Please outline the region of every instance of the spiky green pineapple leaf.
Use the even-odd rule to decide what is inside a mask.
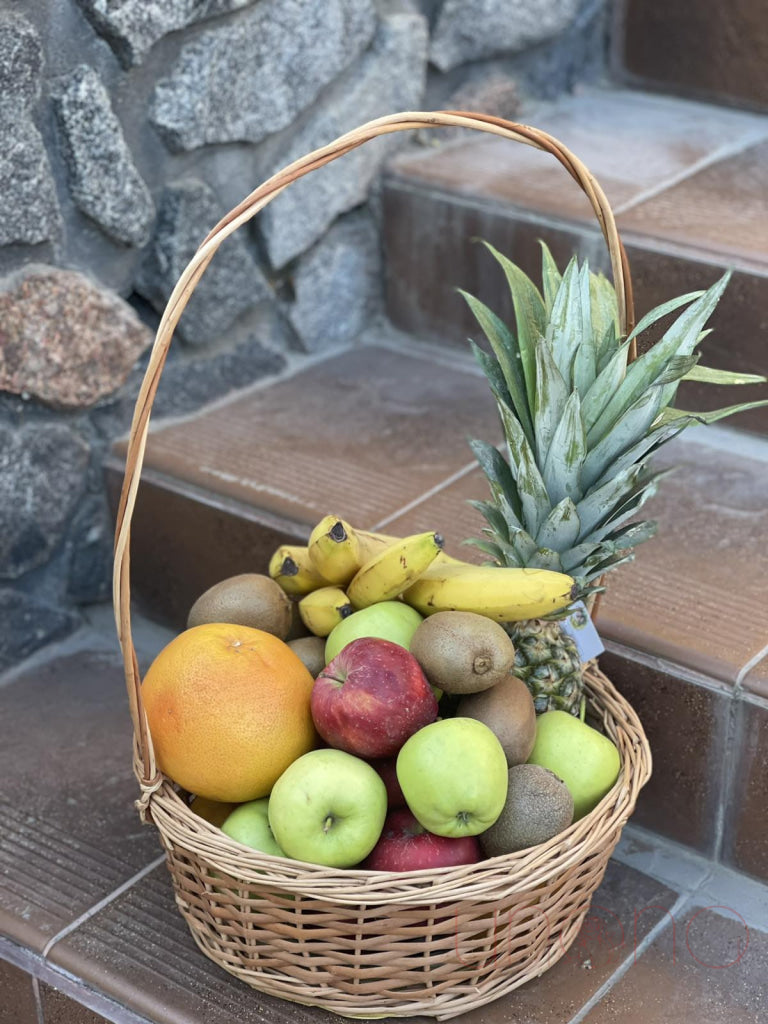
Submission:
[[[652,520],[637,523],[633,523],[609,533],[598,543],[594,543],[594,538],[586,543],[562,553],[561,557],[564,569],[567,573],[573,567],[583,565],[589,560],[592,564],[596,564],[616,554],[632,549],[641,543],[653,537],[657,531],[657,523]]]
[[[640,478],[631,492],[623,497],[612,510],[606,515],[605,519],[592,529],[590,539],[600,541],[633,518],[648,500],[656,494],[660,481],[675,470],[671,468],[654,473],[645,472]]]
[[[494,536],[501,540],[509,541],[509,531],[506,520],[503,513],[497,504],[493,502],[478,500],[470,500],[469,504],[479,512],[489,524]]]
[[[589,451],[583,463],[581,481],[582,487],[586,493],[610,466],[614,465],[622,453],[632,446],[637,439],[645,436],[658,414],[661,403],[662,388],[652,388],[643,393],[635,402],[626,409],[610,431]],[[586,442],[589,446],[589,434]]]
[[[586,439],[581,413],[579,393],[574,390],[567,400],[561,417],[553,434],[542,470],[542,475],[549,498],[553,505],[558,504],[563,498],[569,497],[576,502],[582,497],[580,479],[587,452]]]
[[[582,283],[577,258],[574,256],[569,263],[563,276],[555,298],[549,322],[546,326],[545,339],[552,352],[552,357],[563,379],[570,382],[573,363],[580,341],[580,331],[582,320]]]
[[[543,334],[547,323],[547,314],[543,298],[533,282],[520,268],[488,242],[483,243],[500,265],[505,275],[513,302],[515,318],[517,343],[522,371],[525,382],[529,408],[533,408],[535,385],[535,371],[534,348],[538,337]]]
[[[579,539],[591,538],[592,531],[629,495],[633,494],[636,486],[644,471],[644,465],[631,465],[622,472],[613,476],[601,487],[592,490],[576,505],[577,513],[581,524]]]
[[[642,317],[628,336],[627,341],[635,339],[664,317],[676,311],[684,305],[689,305],[706,295],[704,289],[685,294],[667,301],[654,308]]]
[[[574,544],[580,533],[581,526],[576,506],[570,497],[565,497],[554,507],[536,535],[536,544],[540,547],[553,547],[557,545],[559,550],[567,549]]]
[[[536,536],[541,524],[551,510],[551,504],[532,450],[521,428],[512,411],[507,406],[499,406],[509,453],[510,467],[516,482],[521,504],[523,526],[531,536]]]
[[[533,443],[533,430],[520,351],[515,338],[501,319],[482,302],[460,288],[459,292],[466,301],[488,340],[500,368],[511,400],[508,404],[514,409],[530,443]]]
[[[585,395],[597,375],[597,357],[594,339],[591,308],[590,273],[586,259],[579,272],[579,283],[581,312],[580,339],[572,362],[570,384],[581,396]]]
[[[506,497],[518,522],[522,520],[522,512],[516,484],[510,466],[496,447],[480,439],[469,439],[469,445],[489,484],[493,496],[497,501],[502,497]]]
[[[712,411],[696,412],[689,412],[668,407],[662,411],[656,422],[657,424],[662,426],[672,423],[676,423],[681,425],[680,429],[693,423],[710,424],[732,415],[767,406],[768,400],[758,400],[751,402],[738,404]]]
[[[536,391],[533,408],[536,459],[539,466],[544,465],[553,438],[564,412],[569,393],[569,389],[553,358],[549,345],[542,341],[536,348]]]
[[[553,549],[549,548],[537,547],[536,551],[528,562],[526,567],[545,569],[556,572],[562,572],[563,570],[559,553]]]
[[[634,561],[635,557],[634,552],[630,552],[623,555],[618,555],[610,556],[602,561],[594,562],[587,560],[584,565],[585,572],[578,577],[579,582],[588,583],[595,579],[599,579],[608,571],[617,568],[619,565]]]
[[[484,350],[471,339],[468,339],[475,359],[481,368],[489,384],[491,390],[497,402],[503,402],[511,407],[512,399],[509,393],[503,373],[497,359],[491,354]]]
[[[499,565],[505,565],[504,554],[500,545],[491,541],[472,538],[472,539],[462,542],[477,549],[488,555]]]
[[[609,465],[603,475],[592,484],[590,489],[602,486],[606,481],[632,465],[648,459],[656,450],[679,434],[688,424],[682,421],[660,424],[661,416],[653,423],[653,429],[649,432],[636,443],[624,451],[614,462]]]
[[[684,375],[683,380],[720,385],[744,385],[766,383],[768,379],[762,375],[721,370],[697,365]]]
[[[616,330],[611,326],[606,331],[598,343],[597,352],[597,370],[598,374],[602,372],[615,355],[617,351],[624,343]]]
[[[589,432],[595,424],[619,386],[625,375],[629,348],[629,340],[617,347],[611,358],[603,367],[584,396],[582,402],[582,415],[585,431]]]
[[[671,359],[664,370],[655,381],[653,386],[660,386],[681,380],[697,363],[700,357],[700,353],[692,353],[691,355],[685,356],[676,356]]]
[[[618,339],[620,331],[617,300],[615,290],[609,279],[603,273],[593,273],[590,277],[591,317],[594,336],[603,341],[609,334]]]
[[[628,367],[623,381],[588,434],[588,443],[592,449],[610,433],[625,413],[657,380],[674,357],[690,355],[696,343],[701,329],[714,309],[730,277],[729,271],[677,318],[664,334],[662,338]],[[659,409],[671,403],[678,383],[661,386]]]
[[[551,314],[557,292],[561,282],[562,276],[547,245],[543,241],[539,240],[542,253],[542,290],[546,314],[548,319]]]

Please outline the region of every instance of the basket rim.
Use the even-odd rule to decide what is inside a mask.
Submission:
[[[164,776],[149,800],[150,815],[165,843],[171,842],[206,860],[213,868],[257,888],[278,889],[310,898],[321,897],[341,903],[396,903],[400,905],[451,902],[458,898],[494,899],[500,872],[504,874],[508,891],[523,891],[546,881],[605,846],[607,836],[622,828],[633,811],[637,794],[652,773],[651,750],[636,712],[600,669],[589,664],[585,671],[585,681],[592,705],[602,716],[607,732],[615,736],[621,759],[620,773],[613,787],[590,812],[544,843],[512,853],[485,858],[473,864],[408,872],[373,871],[356,867],[340,869],[263,853],[241,844],[198,815],[186,803],[171,780]]]

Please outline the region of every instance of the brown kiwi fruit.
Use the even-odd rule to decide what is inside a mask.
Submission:
[[[549,770],[535,764],[520,764],[509,769],[507,799],[500,816],[493,825],[479,836],[480,844],[487,857],[491,857],[514,852],[545,842],[561,832],[571,824],[574,811],[574,801],[564,782]]]
[[[536,714],[532,696],[524,682],[510,674],[489,689],[478,693],[466,695],[460,700],[455,715],[476,719],[490,728],[501,742],[509,766],[525,763],[530,755],[536,739]]]
[[[188,615],[187,628],[207,623],[220,622],[236,624],[259,629],[285,640],[290,630],[293,615],[291,601],[276,582],[267,576],[259,574],[241,574],[226,579],[216,584],[203,593],[195,602]]]
[[[410,651],[421,666],[430,683],[449,694],[467,694],[487,690],[506,677],[514,663],[515,651],[512,641],[501,625],[486,617],[473,612],[445,611],[428,616],[418,627],[411,640]]]
[[[297,655],[304,664],[314,679],[318,677],[326,666],[325,653],[325,638],[314,636],[308,636],[288,641],[288,645]]]

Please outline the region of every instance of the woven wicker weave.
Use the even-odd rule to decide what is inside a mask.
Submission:
[[[401,130],[446,126],[474,128],[539,148],[553,154],[587,194],[608,245],[623,329],[633,320],[628,264],[605,195],[582,163],[554,138],[535,129],[474,113],[399,113],[368,123],[279,171],[220,221],[207,237],[180,278],[164,312],[134,414],[116,530],[114,601],[135,737],[134,767],[141,790],[139,809],[157,826],[166,850],[178,904],[198,945],[212,960],[260,991],[354,1016],[430,1015],[444,1020],[488,1002],[539,975],[563,956],[576,936],[618,838],[651,771],[650,750],[638,718],[603,673],[590,664],[585,679],[590,708],[619,748],[622,768],[617,784],[592,812],[547,843],[473,865],[399,874],[353,870],[339,871],[257,853],[233,841],[191,811],[172,783],[158,771],[141,699],[141,683],[131,634],[129,560],[130,524],[140,476],[152,404],[173,331],[195,287],[219,245],[294,180],[375,137]]]

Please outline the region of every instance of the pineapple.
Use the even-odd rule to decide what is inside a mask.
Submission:
[[[515,647],[515,662],[512,672],[525,683],[533,697],[537,715],[549,710],[562,710],[579,717],[583,696],[582,666],[577,646],[573,638],[564,631],[557,621],[528,620],[510,624],[510,634]]]
[[[709,332],[703,328],[725,288],[729,273],[706,291],[688,294],[666,303],[645,315],[627,338],[620,338],[615,290],[605,276],[593,274],[574,257],[562,275],[543,245],[542,291],[504,255],[485,243],[504,271],[512,295],[516,321],[514,331],[479,300],[461,291],[489,342],[490,352],[470,343],[496,399],[506,439],[506,459],[498,448],[480,439],[469,442],[490,486],[490,499],[472,503],[488,522],[482,539],[468,540],[482,550],[494,565],[539,567],[567,573],[575,579],[583,598],[599,591],[602,575],[633,558],[633,547],[655,535],[656,522],[635,519],[665,474],[649,468],[651,454],[691,424],[712,421],[767,402],[753,402],[705,413],[684,412],[671,407],[681,380],[726,384],[766,382],[764,377],[698,367],[697,345]],[[551,699],[561,685],[570,689],[574,673],[566,643],[542,626],[541,642],[551,650],[545,682],[539,683],[540,669],[523,666],[538,704]],[[655,344],[628,366],[630,342],[662,318],[687,305]],[[567,700],[576,714],[580,700],[574,692]],[[562,684],[555,680],[564,665]]]

